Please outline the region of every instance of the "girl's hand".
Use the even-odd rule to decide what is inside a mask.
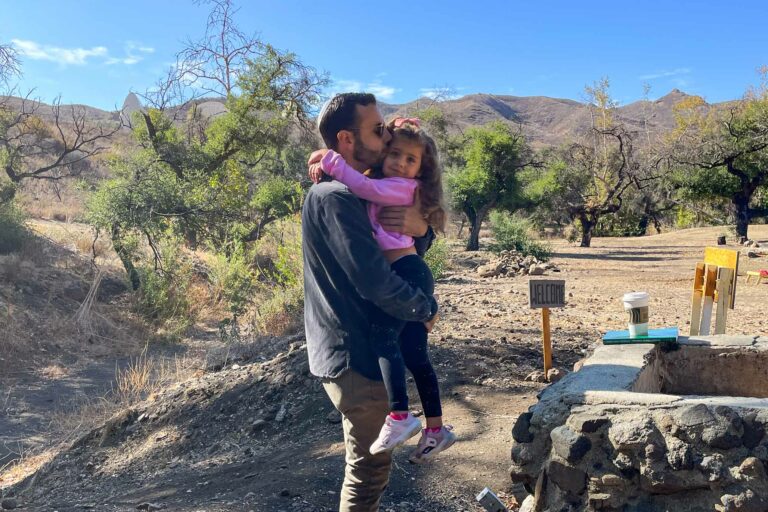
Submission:
[[[329,151],[328,149],[321,149],[313,152],[311,154],[308,161],[309,177],[314,184],[319,183],[323,176],[323,172],[320,165],[320,162],[322,159]]]

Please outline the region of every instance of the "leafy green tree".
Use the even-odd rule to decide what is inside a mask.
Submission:
[[[547,218],[549,222],[574,222],[580,230],[582,247],[590,247],[595,228],[601,220],[620,211],[626,193],[640,178],[640,162],[634,151],[634,135],[616,120],[615,111],[616,104],[609,94],[609,80],[603,79],[585,90],[590,98],[590,112],[592,120],[592,129],[584,141],[550,151],[547,156],[548,163],[545,171],[530,182],[527,188],[531,196],[540,206],[539,214]]]
[[[688,98],[675,107],[677,126],[670,138],[669,162],[677,167],[675,175],[686,199],[693,200],[710,199],[715,201],[724,199],[729,200],[735,214],[736,233],[747,238],[749,222],[754,218],[768,216],[768,204],[765,200],[765,191],[768,184],[768,74],[768,68],[764,68],[760,87],[748,93],[745,98],[724,108],[706,108],[703,99],[696,97]]]
[[[115,177],[101,184],[89,206],[89,216],[94,225],[109,233],[135,288],[140,286],[140,275],[135,269],[143,254],[132,240],[141,239],[150,247],[155,269],[162,271],[162,251],[158,248],[165,241],[183,239],[191,248],[202,242],[230,255],[245,243],[258,240],[268,224],[297,210],[301,205],[302,190],[295,176],[304,174],[304,160],[297,170],[298,154],[308,154],[308,140],[302,137],[301,127],[308,122],[308,114],[317,103],[325,78],[302,64],[292,53],[282,53],[265,44],[258,44],[243,60],[245,68],[226,68],[235,81],[204,79],[226,87],[225,111],[206,120],[196,108],[195,100],[176,107],[169,103],[170,92],[155,97],[157,107],[134,113],[131,124],[137,147],[113,158],[111,165]],[[222,29],[226,35],[234,28],[230,25]],[[214,2],[217,9],[229,2]]]
[[[467,131],[465,144],[463,151],[464,166],[449,169],[446,181],[452,206],[466,215],[470,223],[470,235],[466,246],[466,250],[478,250],[480,229],[489,212],[495,208],[512,212],[526,202],[521,193],[519,174],[525,168],[540,165],[521,132],[506,124],[498,122],[481,127],[474,127]]]

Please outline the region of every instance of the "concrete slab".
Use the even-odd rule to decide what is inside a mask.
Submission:
[[[734,335],[715,335],[711,336],[700,336],[686,337],[682,336],[678,339],[678,343],[682,346],[701,346],[724,347],[741,347],[754,345],[758,337],[756,336]]]

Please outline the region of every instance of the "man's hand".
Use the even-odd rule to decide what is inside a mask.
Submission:
[[[378,220],[382,227],[387,231],[392,231],[415,237],[423,237],[427,232],[428,228],[428,224],[422,215],[418,189],[416,189],[413,205],[408,207],[398,206],[385,207],[381,209],[378,216]]]
[[[320,149],[312,152],[308,161],[309,176],[313,183],[319,183],[323,176],[323,172],[321,167],[320,162],[324,156],[328,153],[329,149]]]
[[[428,333],[431,332],[434,326],[437,322],[439,319],[439,314],[435,314],[432,319],[426,322],[424,322],[424,324]]]

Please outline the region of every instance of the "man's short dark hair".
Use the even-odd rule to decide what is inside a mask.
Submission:
[[[318,117],[318,126],[320,133],[327,148],[337,150],[337,135],[339,131],[352,129],[357,127],[357,118],[356,105],[366,106],[372,104],[376,104],[376,99],[374,95],[369,93],[341,93],[336,95],[325,104]]]

